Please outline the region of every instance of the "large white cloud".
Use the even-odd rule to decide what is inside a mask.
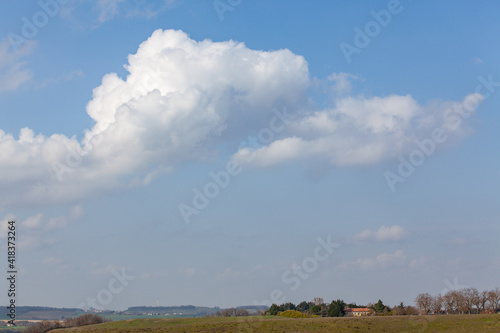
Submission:
[[[147,183],[158,174],[172,169],[184,162],[194,160],[203,161],[213,159],[221,144],[240,152],[233,157],[244,165],[263,166],[298,160],[318,159],[334,165],[347,165],[375,163],[398,154],[412,145],[415,138],[439,125],[443,112],[454,104],[450,102],[422,106],[410,96],[364,97],[339,97],[334,108],[314,111],[309,105],[307,90],[311,83],[307,62],[287,49],[268,52],[251,50],[243,44],[232,41],[220,42],[191,40],[183,31],[157,30],[128,59],[126,79],[112,73],[105,75],[100,86],[96,87],[86,111],[96,125],[86,131],[83,140],[58,134],[46,135],[36,134],[29,128],[21,129],[18,137],[0,130],[0,197],[6,205],[40,204],[73,202],[102,191]],[[267,127],[274,116],[273,110],[285,108],[290,115],[287,127],[254,152],[252,161],[241,154],[246,148],[238,144],[251,135]],[[348,92],[350,75],[343,73],[330,77],[338,84],[340,79],[343,93]],[[464,133],[463,127],[451,126],[448,132],[458,137]]]
[[[470,132],[470,128],[461,122],[469,117],[483,98],[480,94],[471,94],[461,102],[435,102],[425,106],[421,105],[409,95],[404,96],[394,95],[383,97],[342,97],[338,99],[334,108],[312,112],[304,116],[291,119],[286,132],[286,136],[262,147],[252,150],[246,146],[233,156],[236,161],[247,166],[271,166],[282,163],[299,160],[319,160],[335,166],[374,164],[417,148],[415,141],[432,137],[432,130],[442,129],[447,141],[453,142]]]
[[[185,161],[209,159],[215,154],[220,143],[237,140],[262,126],[272,113],[272,108],[288,105],[293,106],[306,99],[306,89],[309,84],[309,74],[306,61],[288,50],[267,52],[250,50],[244,44],[235,42],[193,41],[183,31],[159,30],[139,46],[137,53],[129,56],[127,69],[130,73],[124,80],[113,73],[105,75],[100,86],[94,89],[93,98],[88,104],[87,113],[95,122],[95,126],[87,130],[82,141],[57,134],[47,136],[36,134],[29,128],[22,128],[18,137],[0,130],[0,183],[5,203],[57,203],[77,200],[95,191],[147,182],[157,173],[168,170]]]

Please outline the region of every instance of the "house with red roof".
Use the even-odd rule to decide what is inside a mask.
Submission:
[[[374,312],[372,309],[368,308],[347,308],[344,310],[347,316],[349,317],[354,316],[366,316],[370,315]]]

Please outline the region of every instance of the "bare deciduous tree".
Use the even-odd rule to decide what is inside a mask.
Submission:
[[[248,316],[249,314],[248,310],[239,308],[228,308],[221,311],[217,311],[216,316],[221,317],[231,317],[244,316]]]
[[[405,308],[404,306],[397,306],[393,308],[392,313],[394,315],[406,315]]]
[[[428,314],[431,309],[433,314],[439,314],[443,308],[446,314],[465,314],[494,313],[500,310],[500,290],[498,287],[493,290],[487,290],[480,292],[475,288],[466,288],[459,290],[452,290],[441,296],[432,297],[428,293],[420,294],[415,298],[415,302],[421,314]],[[403,312],[398,309],[395,313],[399,314]]]
[[[446,313],[451,314],[452,314],[455,312],[456,308],[455,298],[453,294],[453,291],[448,291],[443,297],[443,302],[445,309]]]
[[[480,295],[479,291],[475,288],[470,288],[471,290],[471,301],[474,306],[476,309],[476,313],[479,313],[480,311]]]
[[[249,314],[248,310],[244,309],[236,309],[235,315],[238,316],[249,316]]]
[[[405,309],[405,314],[408,315],[416,315],[418,314],[418,310],[415,307],[411,306],[406,306]]]
[[[316,305],[320,305],[320,306],[324,303],[324,299],[320,297],[315,297],[313,300],[314,304]]]
[[[453,295],[456,307],[458,313],[463,314],[467,312],[468,308],[467,301],[466,303],[466,298],[464,294],[463,290],[459,290],[461,291],[453,291]]]
[[[432,297],[431,306],[431,308],[434,314],[440,314],[443,307],[443,303],[444,301],[442,296],[440,295],[436,295],[438,296]]]
[[[497,311],[500,307],[500,290],[498,287],[488,292],[488,300],[489,306],[488,306],[490,310]]]
[[[488,301],[488,293],[489,293],[486,289],[479,294],[478,311],[478,313],[480,313],[486,310],[486,305]]]
[[[466,288],[461,290],[462,295],[463,295],[467,313],[472,314],[473,313],[473,309],[478,300],[479,296],[477,289],[473,288]]]
[[[415,298],[415,302],[419,309],[421,313],[426,314],[428,314],[431,308],[432,300],[432,296],[428,293],[422,293],[424,294],[420,294]]]

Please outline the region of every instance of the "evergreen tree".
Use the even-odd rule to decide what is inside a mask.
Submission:
[[[339,300],[340,299],[332,301],[328,310],[328,315],[331,317],[343,317],[345,314],[345,309],[346,305],[343,300]]]
[[[314,305],[312,302],[308,302],[304,301],[297,305],[296,310],[302,312],[308,312],[309,308]]]
[[[280,310],[279,311],[279,306],[273,303],[269,309],[268,312],[269,316],[270,315],[276,316]]]
[[[316,315],[321,315],[321,311],[322,309],[321,305],[314,305],[310,307],[309,310],[310,313]]]
[[[382,313],[386,307],[380,299],[378,301],[373,307],[377,314],[378,313]]]

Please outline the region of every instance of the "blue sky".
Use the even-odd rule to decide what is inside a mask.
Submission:
[[[38,2],[4,2],[0,16],[0,199],[1,242],[5,247],[7,221],[15,219],[18,227],[19,305],[76,306],[122,309],[136,305],[154,305],[158,296],[161,305],[189,304],[226,307],[246,304],[340,298],[363,305],[381,299],[388,304],[411,303],[419,292],[435,294],[466,286],[489,290],[500,285],[499,222],[500,141],[498,132],[500,91],[498,2],[362,1],[216,1],[49,0]]]

